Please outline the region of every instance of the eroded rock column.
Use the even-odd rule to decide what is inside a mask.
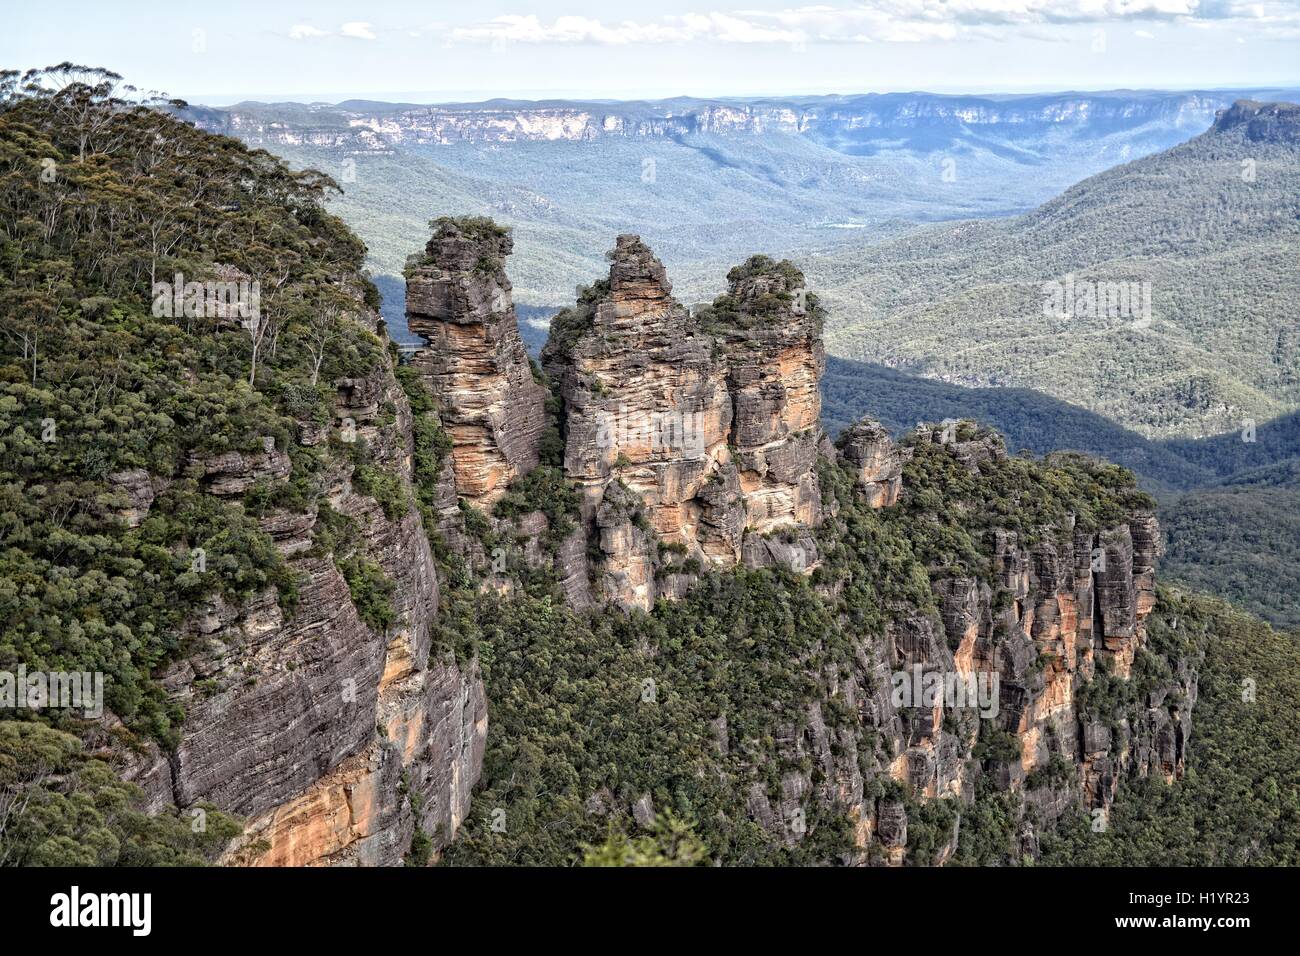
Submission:
[[[659,544],[712,563],[733,564],[738,560],[744,513],[727,446],[732,414],[724,359],[713,338],[703,333],[685,308],[673,298],[663,265],[637,236],[622,235],[611,253],[610,277],[592,286],[574,308],[556,317],[542,361],[564,398],[566,425],[565,473],[580,488],[585,519],[598,522],[606,597],[623,605],[649,608],[658,592],[652,576]]]
[[[728,293],[715,301],[705,318],[724,344],[728,366],[728,385],[733,403],[731,443],[746,510],[746,528],[761,534],[795,524],[813,526],[821,519],[821,500],[815,471],[821,432],[819,383],[825,368],[821,311],[814,297],[805,290],[803,274],[788,261],[777,263],[765,256],[754,256],[728,273]]]
[[[421,259],[407,269],[407,308],[409,329],[429,342],[414,359],[442,406],[441,419],[453,442],[452,463],[458,495],[487,511],[503,494],[511,480],[538,465],[540,439],[544,426],[545,388],[535,380],[519,331],[503,260],[513,249],[509,232],[486,218],[440,219]]]

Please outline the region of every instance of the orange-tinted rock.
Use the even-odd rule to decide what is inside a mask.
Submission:
[[[441,421],[453,441],[452,458],[457,494],[486,510],[501,497],[512,480],[536,467],[544,422],[545,388],[535,380],[520,334],[503,261],[513,248],[509,233],[487,220],[440,220],[422,260],[408,270],[406,306],[410,331],[425,338],[429,345],[413,358],[442,406]]]
[[[729,292],[696,317],[674,299],[663,266],[637,236],[618,236],[608,278],[586,289],[576,305],[555,317],[542,362],[563,396],[566,430],[564,472],[579,488],[590,533],[599,537],[605,599],[625,606],[650,607],[658,596],[677,596],[691,578],[659,564],[661,551],[710,566],[788,564],[806,572],[816,565],[815,548],[796,534],[820,521],[821,507],[815,468],[821,438],[818,382],[824,365],[819,312],[802,290],[802,276],[791,266],[757,257],[729,274]],[[764,538],[785,528],[796,533],[790,541]],[[617,485],[615,507],[601,506]],[[643,526],[628,523],[635,512]]]
[[[903,453],[883,426],[876,422],[864,419],[845,430],[835,442],[841,456],[852,468],[856,484],[872,508],[892,506],[899,500],[902,488]]]
[[[339,457],[323,473],[325,502],[356,529],[350,548],[377,564],[392,583],[393,624],[380,631],[361,618],[335,555],[313,546],[323,507],[303,513],[273,510],[259,520],[299,581],[299,604],[291,616],[282,611],[271,588],[235,606],[216,596],[184,626],[184,653],[158,676],[171,701],[186,711],[178,742],[168,755],[153,744],[124,758],[123,775],[144,789],[144,806],[152,811],[204,801],[245,818],[246,831],[227,854],[227,862],[296,865],[401,863],[418,825],[438,848],[449,839],[462,819],[481,766],[487,717],[478,668],[430,657],[431,631],[439,600],[438,580],[426,530],[413,506],[391,518],[374,498],[354,487],[352,464]],[[386,360],[366,378],[337,380],[333,427],[366,444],[372,465],[392,475],[411,499],[412,411]],[[204,461],[204,479],[214,493],[233,494],[250,481],[287,474],[287,457],[269,441],[259,452],[220,456]]]
[[[728,273],[728,292],[702,313],[702,321],[722,340],[727,364],[727,381],[734,408],[730,441],[745,503],[747,529],[762,534],[795,524],[813,526],[821,519],[820,491],[815,472],[820,438],[820,381],[826,365],[822,336],[822,312],[815,297],[804,288],[804,276],[791,264],[756,255]]]

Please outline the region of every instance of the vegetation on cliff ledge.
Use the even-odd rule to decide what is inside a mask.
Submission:
[[[1300,866],[1300,710],[1300,638],[1279,632],[1218,598],[1167,588],[1161,591],[1159,608],[1150,621],[1153,640],[1178,640],[1202,654],[1193,729],[1184,777],[1172,785],[1157,777],[1125,781],[1100,833],[1082,813],[1069,816],[1042,843],[1044,864],[1068,866]]]
[[[335,184],[320,172],[294,172],[265,152],[198,131],[105,71],[65,64],[44,71],[0,72],[0,616],[0,670],[103,672],[106,709],[124,722],[123,739],[144,733],[172,746],[185,715],[155,679],[184,650],[185,621],[218,598],[237,606],[255,594],[277,591],[284,614],[294,613],[297,578],[257,519],[273,512],[310,512],[348,458],[335,443],[299,444],[300,429],[326,429],[334,414],[334,380],[366,377],[385,361],[381,340],[356,316],[378,305],[377,293],[360,271],[365,247],[322,203]],[[0,792],[41,810],[44,831],[23,831],[23,859],[40,861],[54,848],[90,841],[63,861],[162,862],[151,841],[162,837],[130,810],[135,788],[109,783],[110,770],[79,755],[54,728],[81,735],[88,726],[69,711],[6,710],[19,726],[7,729]],[[208,462],[243,461],[252,484],[215,493]],[[256,308],[248,297],[212,302],[207,283],[259,285]],[[187,839],[167,842],[174,862],[194,862],[198,849]],[[258,462],[288,456],[288,477],[258,476]],[[3,842],[21,838],[10,825]]]
[[[817,710],[831,738],[863,733],[862,723],[827,686],[853,673],[862,643],[883,640],[886,624],[902,610],[937,615],[931,577],[966,572],[994,582],[989,534],[1023,510],[1025,522],[1105,521],[1147,501],[1124,471],[1078,457],[1045,463],[1011,458],[990,462],[972,475],[945,446],[917,441],[905,475],[908,505],[874,511],[855,495],[849,473],[824,459],[819,472],[824,495],[839,511],[818,533],[822,562],[810,578],[778,569],[709,573],[679,601],[660,601],[650,614],[575,613],[545,586],[459,605],[439,636],[465,656],[479,655],[493,712],[483,777],[463,829],[445,856],[446,863],[479,865],[665,863],[685,828],[704,847],[704,861],[730,864],[817,864],[847,859],[855,850],[852,820],[820,802],[806,801],[802,840],[786,839],[755,821],[749,799],[755,786],[776,806],[787,774],[810,774],[813,787],[828,785],[818,761],[790,745],[808,732],[810,708]],[[920,801],[875,765],[869,732],[857,744],[866,800],[904,800],[909,807],[910,859],[927,863],[952,829],[952,801]],[[976,806],[964,809],[958,863],[1019,862],[1013,838],[1020,809],[1015,796],[982,786]],[[1018,757],[988,745],[976,752],[988,765]],[[640,802],[657,821],[645,830],[629,809]],[[963,426],[962,440],[992,442],[995,436]]]

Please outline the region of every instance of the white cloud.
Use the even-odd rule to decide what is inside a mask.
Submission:
[[[369,22],[354,21],[345,23],[340,27],[340,35],[347,37],[369,40],[375,40],[376,36]]]
[[[547,22],[532,14],[501,15],[481,23],[451,27],[444,36],[452,42],[528,43],[624,45],[705,41],[744,44],[801,44],[814,41],[851,43],[950,40],[962,35],[1004,38],[1009,28],[1019,35],[1047,39],[1046,31],[1065,25],[1122,22],[1176,22],[1205,27],[1218,22],[1243,21],[1267,29],[1300,21],[1300,0],[1099,0],[867,0],[852,6],[811,5],[774,10],[744,9],[671,15],[652,20],[605,21],[580,15],[559,16]]]
[[[369,40],[377,39],[370,22],[353,21],[342,24],[337,33],[322,30],[309,24],[295,24],[289,29],[288,36],[294,40],[309,40],[335,36]]]
[[[1149,31],[1140,29],[1134,31],[1133,35],[1138,38],[1143,39],[1154,39],[1155,35]]]
[[[544,23],[535,15],[502,15],[480,25],[452,28],[449,36],[454,40],[500,41],[519,43],[593,43],[611,45],[683,41],[700,38],[697,21],[708,19],[694,14],[683,18],[666,18],[679,23],[638,23],[630,21],[607,25],[600,20],[579,16],[562,16],[549,23]]]

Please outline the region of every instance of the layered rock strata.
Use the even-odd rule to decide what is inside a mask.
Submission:
[[[819,384],[825,368],[820,311],[804,286],[803,275],[788,262],[777,263],[758,255],[730,272],[728,293],[716,301],[706,317],[723,343],[727,365],[727,381],[733,404],[731,444],[746,511],[746,528],[760,534],[792,524],[814,526],[821,518],[820,492],[814,471],[821,437]]]
[[[547,390],[535,380],[520,334],[503,262],[514,247],[509,233],[488,220],[440,220],[424,254],[408,269],[406,306],[409,331],[424,337],[429,345],[417,353],[415,362],[442,406],[441,421],[453,440],[452,464],[458,496],[489,511],[513,479],[537,466]]]
[[[623,235],[611,253],[610,276],[587,289],[575,307],[555,318],[542,363],[562,398],[565,427],[564,471],[581,492],[583,517],[600,552],[599,577],[603,597],[625,607],[649,608],[659,596],[675,596],[690,583],[689,567],[788,564],[804,571],[816,564],[815,547],[806,531],[820,521],[820,497],[815,470],[820,440],[818,380],[824,365],[819,312],[809,305],[798,269],[759,257],[732,271],[728,294],[695,316],[674,299],[663,265],[637,236]]]
[[[353,523],[357,535],[346,556],[319,547],[320,513],[270,512],[260,521],[300,580],[298,602],[291,614],[280,607],[273,588],[236,607],[217,597],[189,624],[181,640],[187,651],[160,677],[173,702],[186,712],[179,739],[170,752],[151,743],[128,757],[123,776],[143,787],[150,810],[208,802],[244,818],[247,832],[228,849],[224,862],[257,865],[395,865],[409,854],[418,828],[433,849],[448,843],[463,818],[481,767],[488,715],[477,666],[430,655],[430,636],[439,601],[438,579],[426,532],[413,506],[390,518],[375,499],[356,488],[353,465],[345,458],[332,458],[323,502]],[[368,378],[338,380],[332,426],[344,441],[365,442],[373,466],[395,476],[410,501],[412,422],[409,404],[385,359]],[[287,456],[270,441],[256,454],[230,454],[196,463],[206,492],[235,498],[258,480],[287,481]],[[392,583],[393,624],[381,630],[362,619],[339,564],[350,555],[365,555]],[[128,490],[143,487],[137,475],[119,479]],[[133,506],[143,505],[146,495],[134,493]]]
[[[889,607],[883,637],[865,636],[856,643],[853,666],[825,677],[823,700],[812,703],[803,719],[772,731],[785,767],[777,797],[758,783],[746,797],[750,817],[778,838],[791,843],[807,838],[801,823],[816,804],[853,821],[856,848],[839,862],[900,865],[908,854],[908,809],[904,802],[872,779],[891,778],[918,800],[951,799],[958,807],[951,833],[938,842],[932,858],[915,861],[942,864],[958,849],[963,809],[973,803],[981,776],[998,789],[1020,793],[1023,807],[1016,834],[1022,854],[1036,856],[1039,833],[1072,806],[1105,816],[1125,775],[1177,778],[1183,774],[1197,686],[1187,661],[1171,661],[1172,677],[1152,682],[1127,714],[1105,697],[1084,693],[1104,667],[1109,680],[1129,681],[1154,602],[1153,566],[1161,545],[1155,517],[1138,510],[1107,527],[1084,529],[1073,520],[1026,535],[995,528],[988,543],[994,574],[991,580],[930,570],[938,616],[902,603]],[[847,430],[840,440],[840,466],[855,478],[855,492],[874,505],[912,448],[899,448],[877,424],[863,421]],[[1007,457],[1000,437],[937,426],[919,428],[912,441],[934,444],[976,473]],[[944,680],[967,689],[967,699],[915,696],[929,681],[942,688]],[[856,718],[848,724],[826,720],[827,702]]]
[[[857,488],[873,508],[886,507],[894,504],[899,500],[902,490],[902,470],[906,453],[894,442],[886,429],[876,421],[864,420],[846,428],[835,443],[840,457],[851,466]]]

